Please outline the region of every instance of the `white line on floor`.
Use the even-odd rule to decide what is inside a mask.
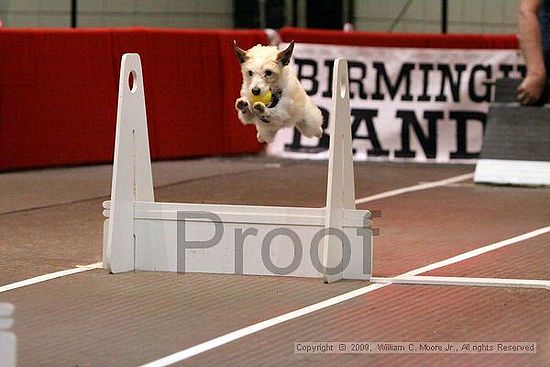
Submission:
[[[550,289],[550,280],[518,279],[490,278],[455,277],[439,276],[418,276],[412,275],[406,276],[402,275],[398,277],[371,277],[370,281],[374,283],[408,284],[427,285],[469,286],[494,287],[523,288],[535,288]]]
[[[394,196],[404,194],[410,192],[428,189],[446,185],[450,183],[461,181],[472,178],[474,174],[473,173],[469,173],[442,180],[410,186],[399,189],[393,190],[355,200],[357,204]],[[93,269],[102,267],[100,262],[99,263],[75,267],[72,269],[64,270],[35,277],[21,281],[5,285],[0,287],[0,293],[26,286],[69,275],[74,274]]]
[[[9,285],[0,286],[0,293],[9,291],[14,289],[23,287],[43,282],[64,276],[71,275],[102,267],[102,263],[94,263],[96,264],[83,265],[79,265],[74,268],[46,274],[24,280],[8,284]]]
[[[404,273],[403,276],[416,275],[459,262],[497,249],[519,242],[527,240],[550,232],[550,226],[546,226],[518,236],[497,242],[493,244],[481,247],[435,263]]]
[[[444,186],[458,182],[473,178],[474,173],[469,173],[460,175],[437,181],[423,183],[398,189],[392,190],[369,196],[357,199],[355,202],[356,204],[360,204],[403,194],[411,192],[424,190],[439,187]]]
[[[257,332],[282,323],[314,312],[343,302],[348,300],[371,292],[389,285],[392,283],[378,284],[369,285],[294,311],[287,313],[229,333],[175,353],[149,363],[145,364],[139,367],[164,367],[184,360]],[[396,277],[414,275],[431,270],[442,267],[509,245],[550,232],[550,225],[515,237],[482,247],[448,259],[404,273]]]
[[[184,360],[233,341],[282,323],[311,313],[340,303],[356,297],[360,296],[389,285],[389,284],[373,284],[326,300],[258,323],[235,331],[205,342],[149,363],[145,364],[139,367],[164,367]]]

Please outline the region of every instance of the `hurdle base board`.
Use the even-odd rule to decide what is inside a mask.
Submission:
[[[387,284],[429,285],[456,286],[470,286],[493,287],[524,288],[538,288],[550,290],[550,280],[511,279],[497,278],[480,278],[458,277],[434,276],[414,276],[400,275],[402,276],[390,277],[380,277],[374,276],[369,280],[374,283]]]
[[[317,249],[318,264],[314,266],[311,257],[311,244],[314,236],[325,228],[326,208],[280,207],[231,205],[166,203],[151,202],[134,202],[135,270],[154,271],[212,273],[258,275],[274,275],[322,278],[319,270],[325,243],[321,240]],[[344,279],[368,280],[371,275],[372,248],[371,213],[367,210],[342,209],[342,230],[349,241],[351,251],[348,265],[344,267],[342,275]],[[181,238],[182,229],[189,241],[207,241],[213,237],[215,232],[214,222],[207,218],[186,218],[184,224],[179,214],[205,212],[215,214],[223,225],[223,234],[217,245],[207,248],[190,248],[183,251],[178,242]],[[296,232],[299,242],[296,246],[284,235],[273,237],[269,242],[269,259],[261,261],[263,243],[268,233],[275,229]],[[291,272],[272,272],[265,263],[270,263],[279,268],[286,268],[296,259],[300,260]],[[256,233],[243,239],[241,248],[236,233],[243,233],[250,228]],[[104,216],[109,217],[110,202],[104,202]],[[235,263],[241,259],[242,267],[237,271]],[[336,256],[342,257],[341,249]]]
[[[479,183],[484,183],[508,185],[543,186],[550,186],[550,161],[534,161],[512,160],[490,159],[478,159],[474,176],[474,182]]]

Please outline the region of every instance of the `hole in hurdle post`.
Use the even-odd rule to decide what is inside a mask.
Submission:
[[[128,86],[131,93],[135,93],[137,89],[136,77],[136,73],[135,70],[133,70],[129,73],[128,80]]]

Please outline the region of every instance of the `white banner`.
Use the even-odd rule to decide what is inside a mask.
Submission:
[[[494,80],[504,77],[520,78],[526,72],[519,50],[479,50],[365,47],[306,44],[298,44],[295,48],[293,61],[295,70],[304,88],[322,110],[327,123],[331,107],[332,66],[334,58],[345,58],[349,61],[352,132],[356,160],[408,160],[426,162],[474,163],[479,154],[489,102],[494,99]],[[296,129],[284,129],[279,132],[275,141],[267,147],[268,154],[281,157],[327,159],[329,137],[325,135],[320,139],[308,139],[300,136]]]

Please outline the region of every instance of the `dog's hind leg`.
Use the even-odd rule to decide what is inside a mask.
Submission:
[[[320,138],[323,132],[322,125],[323,119],[321,111],[316,108],[310,112],[304,117],[304,119],[296,123],[296,126],[302,135],[309,138],[314,137]]]
[[[274,140],[278,130],[274,130],[263,126],[259,124],[256,124],[257,132],[257,140],[261,143],[263,142],[268,143],[272,143]]]

